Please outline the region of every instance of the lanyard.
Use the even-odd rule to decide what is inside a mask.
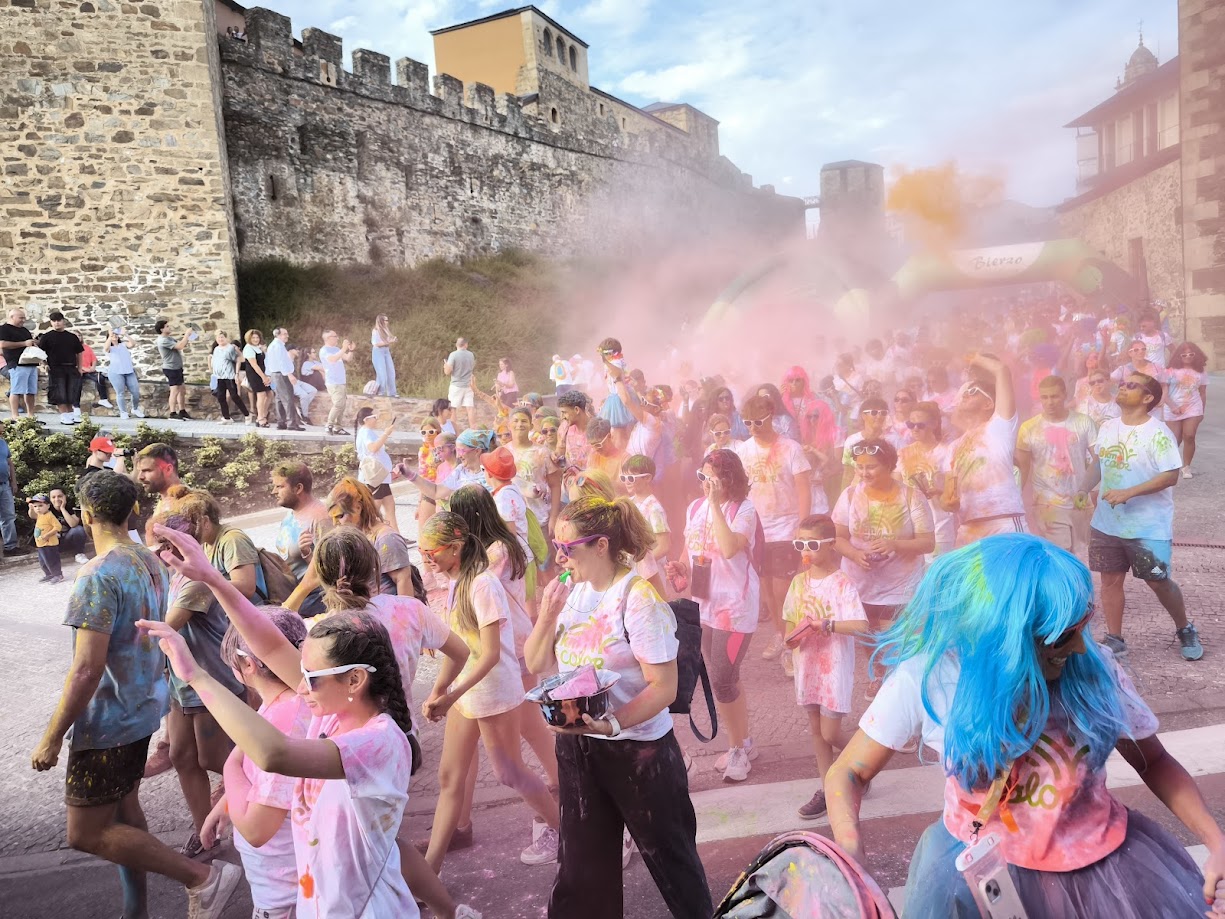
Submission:
[[[1006,797],[1012,791],[1013,785],[1011,774],[1015,761],[1010,761],[1003,773],[994,779],[983,802],[972,823],[971,845],[976,843],[981,830],[998,809],[1001,820],[1010,832],[1016,832],[1018,827],[1007,806]]]

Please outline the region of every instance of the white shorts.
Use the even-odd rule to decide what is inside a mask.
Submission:
[[[470,408],[475,406],[475,395],[469,386],[452,384],[449,388],[448,398],[451,404],[452,408]]]

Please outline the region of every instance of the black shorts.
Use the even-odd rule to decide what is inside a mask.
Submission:
[[[761,576],[781,580],[790,580],[798,572],[800,561],[800,554],[795,549],[791,541],[766,542],[764,549],[764,555]]]
[[[68,367],[48,366],[48,387],[47,402],[52,405],[73,405],[79,403],[82,385],[82,379],[79,371],[74,367]]]
[[[168,385],[173,386],[180,386],[184,384],[184,372],[181,368],[177,369],[163,368],[162,371],[166,378]]]
[[[151,735],[118,748],[70,751],[67,766],[65,789],[65,802],[70,806],[101,806],[117,803],[137,788],[143,776]]]
[[[390,485],[386,482],[385,482],[375,487],[371,488],[371,494],[373,499],[378,500],[392,496]]]

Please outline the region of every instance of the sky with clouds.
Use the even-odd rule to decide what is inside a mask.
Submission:
[[[1137,43],[1137,27],[1142,20],[1145,42],[1164,62],[1177,52],[1177,0],[1028,0],[1022,3],[983,3],[979,0],[766,0],[543,0],[536,5],[590,45],[589,70],[591,84],[640,106],[656,101],[687,102],[720,120],[721,151],[759,184],[772,183],[784,194],[816,195],[822,163],[856,158],[881,163],[890,171],[956,161],[963,171],[996,175],[1005,181],[1008,196],[1032,205],[1052,205],[1075,192],[1075,132],[1061,126],[1108,97]],[[434,64],[430,30],[498,12],[515,4],[493,0],[265,0],[267,5],[292,18],[295,34],[312,25],[343,36],[346,54],[359,47]]]

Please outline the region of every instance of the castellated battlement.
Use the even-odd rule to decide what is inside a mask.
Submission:
[[[318,29],[304,28],[300,44],[294,41],[290,19],[269,9],[256,8],[245,11],[246,43],[220,36],[222,99],[240,258],[279,256],[298,262],[333,261],[411,264],[431,256],[460,257],[516,246],[561,255],[655,247],[662,238],[687,238],[723,230],[775,235],[803,232],[802,203],[759,188],[717,151],[717,136],[694,134],[633,108],[651,130],[622,130],[615,106],[632,107],[543,69],[532,75],[538,91],[521,97],[440,73],[430,82],[425,64],[403,57],[393,64],[387,56],[364,48],[353,51],[351,72],[344,69],[342,40]]]

